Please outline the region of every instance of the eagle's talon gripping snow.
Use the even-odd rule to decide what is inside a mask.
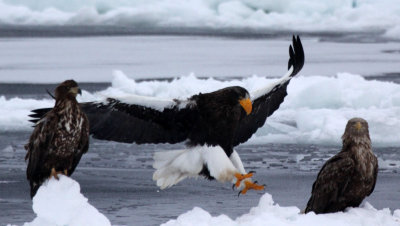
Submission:
[[[245,186],[244,189],[241,190],[238,194],[239,197],[242,194],[246,194],[248,190],[264,190],[266,185],[261,185],[257,184],[257,181],[253,182],[249,181],[250,180],[245,180],[244,182]]]
[[[69,170],[65,169],[62,171],[56,171],[54,167],[51,169],[51,173],[49,178],[53,177],[58,180],[59,180],[59,176],[57,175],[61,174],[67,176],[68,176],[68,171]]]

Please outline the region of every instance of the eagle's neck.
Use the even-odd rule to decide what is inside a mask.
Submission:
[[[79,109],[78,104],[75,98],[73,99],[67,98],[62,99],[56,100],[55,106],[54,108],[58,114],[62,114],[67,113],[73,111],[78,111]]]

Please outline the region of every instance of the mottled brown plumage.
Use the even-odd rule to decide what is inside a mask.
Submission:
[[[325,163],[318,175],[316,180],[313,185],[311,197],[308,202],[305,213],[312,211],[316,213],[328,213],[342,211],[348,207],[358,207],[366,196],[370,195],[374,189],[377,177],[378,167],[378,160],[372,152],[367,120],[359,118],[354,118],[348,121],[344,134],[342,137],[343,145],[341,152],[340,152]]]
[[[40,120],[36,124],[28,143],[25,147],[27,153],[25,158],[28,162],[27,171],[27,179],[29,180],[31,189],[31,198],[35,195],[41,184],[55,172],[64,174],[70,176],[74,171],[79,162],[82,155],[87,152],[89,144],[89,124],[86,115],[82,112],[75,96],[81,92],[76,82],[72,80],[67,80],[59,85],[55,91],[55,96],[56,102],[54,108],[50,111]]]

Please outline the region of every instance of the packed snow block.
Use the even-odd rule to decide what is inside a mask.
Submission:
[[[311,226],[315,225],[334,226],[400,226],[400,209],[396,210],[392,213],[388,208],[377,210],[367,202],[358,208],[349,208],[342,212],[316,215],[312,212],[303,215],[298,207],[282,207],[274,203],[271,195],[267,193],[261,197],[258,207],[253,207],[250,212],[241,216],[234,220],[224,215],[214,217],[206,211],[198,207],[181,215],[175,220],[171,220],[161,226],[209,226],[213,225],[226,226],[243,226],[247,225],[258,226],[272,225],[277,226]]]
[[[52,178],[44,183],[39,189],[33,200],[33,210],[37,216],[32,222],[23,224],[26,226],[56,226],[60,225],[65,226],[79,226],[86,225],[107,226],[111,225],[110,221],[94,207],[88,203],[88,199],[83,196],[80,192],[80,184],[68,177],[60,175],[58,180]]]

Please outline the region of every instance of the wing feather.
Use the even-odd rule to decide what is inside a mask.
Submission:
[[[28,163],[26,174],[27,178],[30,182],[31,186],[31,195],[35,193],[40,184],[35,184],[42,180],[45,175],[42,175],[41,168],[46,157],[49,153],[48,152],[49,147],[54,137],[56,126],[55,122],[58,121],[54,119],[58,117],[50,112],[49,114],[46,114],[46,117],[41,119],[36,125],[27,145],[26,144],[25,148],[27,152],[25,159]]]
[[[305,212],[313,211],[316,213],[322,213],[326,211],[332,203],[336,203],[338,199],[342,195],[350,181],[349,181],[355,169],[355,164],[353,160],[345,153],[340,153],[333,157],[324,164],[318,175],[316,180],[313,185],[312,189],[312,193],[307,205]]]
[[[105,140],[109,140],[130,143],[135,142],[139,144],[146,143],[177,143],[186,140],[188,136],[188,132],[193,124],[193,117],[194,108],[187,106],[182,108],[178,103],[174,106],[165,108],[162,111],[136,104],[127,104],[115,99],[110,98],[105,104],[89,103],[84,103],[80,105],[88,117],[90,122],[90,132],[94,138]]]
[[[261,127],[265,124],[266,119],[276,111],[284,100],[287,94],[287,87],[291,78],[295,76],[302,68],[304,64],[304,53],[300,38],[297,35],[296,39],[293,35],[293,44],[289,48],[289,52],[290,58],[288,62],[288,72],[278,81],[262,89],[256,91],[251,94],[253,103],[253,110],[251,114],[243,119],[239,124],[234,139],[234,146],[245,142]]]

